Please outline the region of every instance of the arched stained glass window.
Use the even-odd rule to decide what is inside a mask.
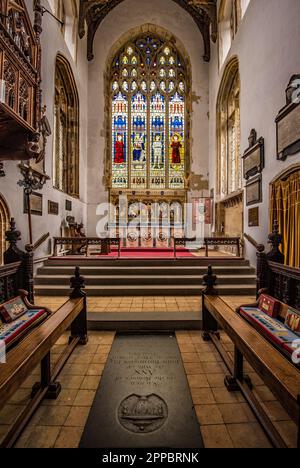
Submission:
[[[240,79],[238,63],[236,59],[233,59],[226,68],[220,89],[217,106],[218,124],[218,193],[222,198],[235,192],[241,189],[242,185],[241,157],[240,144]]]
[[[54,118],[54,141],[53,150],[54,154],[53,163],[53,171],[54,187],[71,196],[79,198],[79,100],[75,80],[69,63],[63,56],[58,55],[56,60],[55,79],[55,95]]]
[[[183,59],[173,44],[152,35],[143,35],[125,45],[115,57],[112,64],[110,81],[112,118],[112,188],[142,189],[185,189],[186,153],[186,100],[187,86],[186,67]]]

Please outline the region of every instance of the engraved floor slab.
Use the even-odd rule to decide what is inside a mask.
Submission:
[[[174,335],[118,335],[115,340],[83,434],[80,447],[84,448],[203,448],[203,443],[189,388],[176,339]]]

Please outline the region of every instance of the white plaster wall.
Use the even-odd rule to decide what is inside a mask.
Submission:
[[[171,0],[125,0],[108,15],[100,26],[96,34],[94,44],[94,59],[89,66],[89,112],[88,173],[87,185],[88,195],[88,235],[94,235],[97,221],[96,208],[99,203],[108,202],[108,193],[104,189],[103,178],[105,163],[105,124],[104,107],[105,103],[104,90],[104,73],[108,56],[113,45],[126,33],[132,29],[148,23],[164,28],[181,41],[190,57],[192,68],[192,91],[199,97],[198,101],[193,103],[191,138],[192,172],[203,175],[204,179],[208,179],[208,156],[209,152],[208,141],[208,65],[203,60],[204,48],[202,36],[191,16]]]
[[[227,62],[234,55],[238,56],[240,65],[241,85],[241,143],[242,153],[248,146],[248,137],[251,129],[255,128],[258,133],[258,137],[263,136],[265,140],[266,166],[263,172],[263,203],[259,205],[260,213],[260,228],[248,228],[248,209],[245,208],[245,231],[259,242],[266,243],[269,227],[269,184],[275,176],[290,165],[300,161],[300,154],[291,157],[285,162],[276,161],[276,133],[275,118],[279,111],[285,104],[285,90],[292,74],[300,73],[300,57],[298,45],[300,38],[299,20],[300,16],[300,0],[251,0],[234,41],[228,55]],[[209,149],[210,181],[211,187],[216,187],[216,103],[219,88],[226,62],[220,71],[218,67],[218,49],[216,44],[212,52],[212,58],[210,66],[210,108]],[[246,242],[246,254],[250,259],[252,264],[255,264],[255,249]]]
[[[46,172],[51,178],[43,189],[43,217],[33,216],[33,236],[36,241],[42,234],[50,232],[51,238],[60,235],[60,227],[63,220],[69,215],[74,215],[78,221],[86,222],[86,158],[87,136],[87,77],[88,69],[86,57],[86,40],[78,42],[77,62],[73,60],[66,45],[58,23],[46,13],[43,18],[42,49],[42,86],[43,92],[42,103],[47,105],[47,114],[52,130],[54,121],[54,93],[55,61],[57,53],[64,55],[70,63],[73,71],[79,95],[80,105],[80,200],[74,199],[53,188],[52,176],[53,166],[53,134],[48,140],[46,151]],[[16,218],[18,227],[22,233],[21,248],[28,242],[28,229],[27,216],[23,212],[23,190],[17,185],[20,175],[17,162],[4,162],[6,177],[0,180],[0,190],[7,202],[12,216]],[[60,206],[59,216],[48,215],[48,200],[58,202]],[[36,253],[36,259],[49,254],[49,243],[45,243]],[[65,212],[65,198],[72,200],[73,208],[72,212]],[[33,0],[26,0],[26,5],[31,13]],[[44,6],[48,7],[47,0],[43,1]]]

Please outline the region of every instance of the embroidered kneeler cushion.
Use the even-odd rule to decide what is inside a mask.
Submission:
[[[29,310],[20,317],[13,322],[9,323],[0,322],[0,340],[3,341],[8,349],[14,345],[22,339],[29,331],[37,326],[42,322],[48,317],[48,312],[43,309],[38,309],[36,310]]]
[[[5,303],[0,306],[0,315],[5,323],[9,323],[12,322],[22,316],[22,315],[28,311],[28,310],[21,297],[17,297]]]
[[[296,311],[289,309],[287,313],[285,323],[286,327],[296,334],[297,334],[300,339],[300,313],[299,313]]]
[[[259,309],[253,308],[242,307],[240,310],[241,315],[253,324],[255,325],[256,329],[259,328],[271,339],[269,340],[278,345],[287,351],[291,354],[296,350],[292,348],[292,343],[300,337],[291,330],[284,324],[280,321],[271,317]]]

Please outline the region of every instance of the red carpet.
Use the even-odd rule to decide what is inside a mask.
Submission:
[[[121,258],[141,258],[145,259],[150,258],[174,258],[174,253],[173,249],[161,248],[154,249],[152,248],[128,248],[121,250]],[[177,249],[176,256],[181,258],[186,257],[190,258],[195,256],[191,252],[186,249]],[[113,249],[110,255],[104,256],[98,255],[98,257],[105,258],[111,258],[118,257],[118,253],[117,249]]]
[[[122,248],[120,258],[123,259],[129,258],[136,259],[158,259],[175,258],[173,249],[163,248]],[[62,260],[79,259],[83,260],[94,259],[103,259],[118,258],[118,249],[114,247],[109,255],[101,255],[97,254],[86,257],[85,255],[79,256],[69,255],[71,256],[57,257],[51,257],[50,260]],[[176,258],[192,258],[196,259],[197,257],[187,249],[183,248],[178,248],[176,254]]]

